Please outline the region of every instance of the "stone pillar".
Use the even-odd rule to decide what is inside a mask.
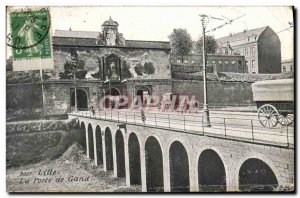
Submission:
[[[164,192],[171,192],[170,175],[170,168],[169,159],[169,155],[168,151],[162,150],[163,154],[163,167],[164,183]]]
[[[93,138],[94,152],[94,158],[95,164],[97,167],[98,163],[97,148],[96,141],[97,143],[96,134],[96,127],[93,131]]]
[[[114,177],[117,177],[117,170],[118,172],[117,167],[117,162],[116,149],[115,134],[116,133],[111,133],[112,137],[112,142],[113,158],[113,167]]]
[[[228,168],[226,177],[226,191],[233,192],[233,191],[235,192],[239,191],[239,185],[238,176],[238,172],[236,172],[236,169],[232,167],[233,168]]]
[[[189,162],[189,176],[190,180],[189,178],[190,186],[190,192],[197,192],[199,191],[198,178],[198,171],[197,162],[195,159],[194,161],[195,157],[190,151]]]
[[[86,140],[86,152],[88,159],[90,157],[89,148],[89,142],[88,129],[88,125],[85,125]]]
[[[141,180],[142,188],[142,192],[147,192],[147,187],[146,172],[146,168],[145,153],[145,147],[144,143],[140,143],[140,152],[141,168]]]
[[[102,135],[101,133],[102,137],[102,143],[103,157],[103,170],[106,171],[107,171],[106,158],[106,149],[105,145],[106,147],[105,142],[105,131],[103,131]]]
[[[125,141],[124,144],[125,160],[125,168],[126,184],[128,186],[130,186],[130,171],[129,156],[128,141],[128,137],[125,130],[124,141]]]

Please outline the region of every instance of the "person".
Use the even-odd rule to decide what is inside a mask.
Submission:
[[[195,101],[194,105],[195,109],[195,114],[198,114],[198,107],[199,109],[198,101]]]
[[[95,111],[93,105],[91,105],[90,110],[93,116],[95,116]]]
[[[146,117],[145,114],[143,107],[141,110],[141,118],[145,126]]]

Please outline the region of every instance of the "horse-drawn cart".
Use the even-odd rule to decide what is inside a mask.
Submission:
[[[292,124],[294,120],[294,79],[281,79],[279,80],[272,80],[260,81],[252,84],[253,98],[257,105],[258,111],[258,118],[261,124],[266,127],[275,127],[278,123],[284,126],[287,126]]]

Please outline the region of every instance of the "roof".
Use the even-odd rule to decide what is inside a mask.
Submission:
[[[96,43],[97,38],[100,33],[101,32],[86,31],[60,30],[56,30],[53,37],[53,43],[54,45],[75,46],[90,46],[99,47]],[[142,48],[151,49],[171,49],[170,42],[160,41],[151,41],[131,40],[126,40],[125,42],[125,46],[117,46],[115,47],[132,48],[137,48],[144,49]]]
[[[245,44],[251,42],[257,41],[262,32],[266,29],[270,27],[269,26],[265,26],[265,27],[258,28],[245,31],[241,32],[228,36],[216,39],[219,44],[227,44],[227,42],[229,42],[231,46],[235,46]]]
[[[96,39],[99,34],[99,32],[91,31],[78,31],[68,30],[70,31],[64,30],[55,30],[54,37],[60,37],[77,38],[92,38]]]

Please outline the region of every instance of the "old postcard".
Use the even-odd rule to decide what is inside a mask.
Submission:
[[[158,6],[139,7],[78,6],[36,6],[26,7],[8,6],[6,10],[7,44],[6,69],[6,192],[200,192],[295,192],[295,170],[294,111],[295,107],[294,72],[294,8],[285,6],[243,7]]]

